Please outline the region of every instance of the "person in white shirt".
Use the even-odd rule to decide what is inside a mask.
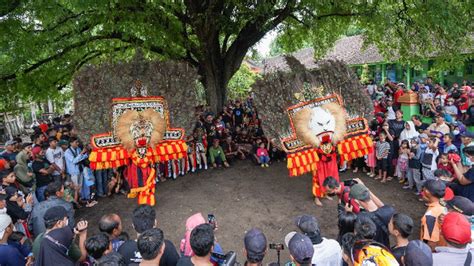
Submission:
[[[421,160],[422,167],[422,171],[423,179],[426,180],[431,180],[435,179],[434,172],[437,168],[437,160],[436,160],[439,155],[438,145],[440,140],[436,138],[432,138],[428,141],[428,145],[423,155],[422,156],[422,162]]]
[[[394,107],[393,106],[393,100],[389,98],[386,102],[387,108],[386,106],[387,112],[387,120],[392,120],[396,119],[396,111]]]
[[[52,137],[48,139],[49,143],[49,147],[46,151],[46,155],[45,153],[46,158],[49,162],[55,169],[55,171],[51,174],[56,177],[57,177],[62,175],[64,179],[65,173],[64,152],[57,144],[57,140],[53,137]]]
[[[314,253],[311,264],[313,265],[317,265],[338,266],[342,265],[342,250],[338,242],[335,240],[322,237],[320,228],[319,223],[314,216],[306,215],[301,215],[296,218],[295,222],[296,226],[300,229],[302,233],[310,238],[312,243],[313,243]]]

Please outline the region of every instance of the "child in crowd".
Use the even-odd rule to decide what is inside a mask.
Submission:
[[[225,154],[221,146],[220,147],[220,143],[219,139],[214,139],[213,141],[213,145],[208,149],[210,161],[214,169],[215,168],[219,167],[223,164],[226,167],[230,167],[226,159]]]
[[[443,136],[444,145],[443,148],[443,153],[447,154],[450,153],[457,153],[458,151],[457,147],[453,144],[454,136],[452,133],[448,133]]]
[[[461,114],[461,119],[463,120],[467,119],[467,117],[466,112],[469,107],[469,98],[467,93],[464,89],[463,87],[462,87],[458,89],[460,93],[460,97],[456,100],[456,104],[458,109]]]
[[[376,90],[375,89],[374,97],[375,101],[376,101],[380,102],[379,101],[383,100],[384,96],[385,98],[385,92],[384,94],[383,88],[382,86],[378,86]]]
[[[457,107],[454,104],[454,99],[452,98],[448,98],[444,107],[444,111],[445,115],[447,121],[452,120],[450,121],[455,121],[457,117],[458,111]]]
[[[421,107],[422,114],[425,116],[429,116],[430,106],[433,99],[433,95],[424,87],[422,87],[419,93],[419,100]]]
[[[190,168],[191,172],[195,172],[197,164],[196,159],[197,152],[196,150],[196,146],[194,140],[192,136],[191,135],[188,139],[187,143],[188,147],[187,152]]]
[[[440,180],[436,180],[430,179],[425,181],[423,185],[423,199],[427,204],[428,207],[426,211],[421,220],[420,239],[426,243],[431,247],[433,252],[437,246],[446,246],[441,236],[441,224],[439,219],[440,215],[448,213],[446,207],[441,205],[440,201],[445,195],[446,185]]]
[[[451,163],[450,164],[449,155],[451,154],[444,153],[439,156],[438,164],[437,165],[437,169],[440,170],[440,169],[445,170],[451,175],[454,175],[454,170]]]
[[[198,166],[199,164],[199,169],[203,169],[203,167],[206,171],[208,169],[206,152],[206,148],[207,144],[205,135],[202,129],[198,127],[195,131],[194,136],[194,142],[196,146],[196,159]]]
[[[421,191],[421,187],[422,183],[421,176],[421,166],[420,159],[423,152],[419,144],[420,140],[419,138],[411,138],[411,147],[409,155],[408,167],[407,174],[408,184],[403,187],[403,189],[413,189],[414,186],[416,186],[416,192],[418,196]]]
[[[410,149],[408,140],[403,140],[400,145],[399,152],[399,156],[397,162],[397,171],[398,171],[396,175],[399,177],[399,181],[401,184],[405,183],[406,179],[406,175],[408,168],[408,164]]]
[[[437,165],[436,160],[439,154],[438,148],[439,140],[438,138],[434,137],[427,142],[427,147],[422,156],[422,161],[421,159],[422,167],[422,175],[424,180],[431,180],[435,179],[433,172],[437,169]]]
[[[269,163],[268,165],[270,158],[268,152],[268,147],[265,147],[265,143],[263,142],[261,142],[258,149],[257,150],[257,155],[259,158],[261,165],[261,167],[269,167]]]
[[[387,180],[388,160],[388,156],[390,152],[390,145],[386,140],[386,135],[383,131],[379,135],[379,141],[376,142],[376,151],[377,167],[379,170],[379,174],[377,178],[374,179],[379,180],[381,179],[382,184],[383,182],[384,184]]]
[[[377,162],[375,154],[376,153],[375,148],[366,156],[366,164],[368,168],[369,166],[370,171],[366,174],[370,177],[375,177],[376,175],[375,173],[375,169]],[[372,134],[370,135],[373,142],[374,140],[374,138]]]

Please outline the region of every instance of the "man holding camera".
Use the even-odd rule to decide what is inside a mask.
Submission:
[[[361,211],[357,216],[359,217],[364,216],[368,216],[375,224],[377,228],[376,234],[374,239],[378,242],[383,244],[388,247],[390,247],[388,226],[389,222],[395,211],[391,206],[384,205],[384,203],[367,188],[360,179],[354,179],[359,183],[352,186],[349,196],[353,199],[357,201],[360,206],[365,211]],[[351,212],[354,207],[346,205],[346,211]]]

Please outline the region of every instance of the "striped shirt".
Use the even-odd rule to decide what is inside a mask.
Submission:
[[[390,151],[390,145],[388,142],[384,141],[385,142],[377,141],[376,144],[376,157],[378,158],[387,159]]]

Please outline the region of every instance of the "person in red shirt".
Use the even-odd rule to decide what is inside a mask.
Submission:
[[[344,207],[347,203],[353,207],[352,212],[356,214],[360,212],[360,208],[358,204],[354,199],[350,199],[349,195],[350,191],[350,186],[357,183],[357,181],[351,180],[347,180],[343,182],[338,182],[333,176],[327,176],[323,182],[323,185],[326,191],[328,196],[338,195],[339,199],[340,207],[338,207],[338,211],[344,211]]]
[[[442,169],[447,171],[450,175],[450,176],[454,175],[454,170],[450,162],[449,161],[449,154],[445,153],[444,153],[440,155],[439,160],[437,165],[437,169]]]
[[[404,95],[404,89],[405,85],[403,83],[399,83],[398,85],[397,83],[397,88],[395,92],[393,93],[394,105],[399,108],[400,106],[399,98],[403,95]]]
[[[466,112],[469,106],[469,99],[468,95],[465,90],[464,87],[462,87],[458,89],[461,94],[459,98],[459,99],[456,100],[456,104],[458,108],[462,115],[462,119],[464,120],[468,117],[466,117]]]
[[[379,101],[375,100],[374,101],[374,115],[378,114],[379,113],[384,113],[386,112],[386,108],[384,108],[384,107]]]

